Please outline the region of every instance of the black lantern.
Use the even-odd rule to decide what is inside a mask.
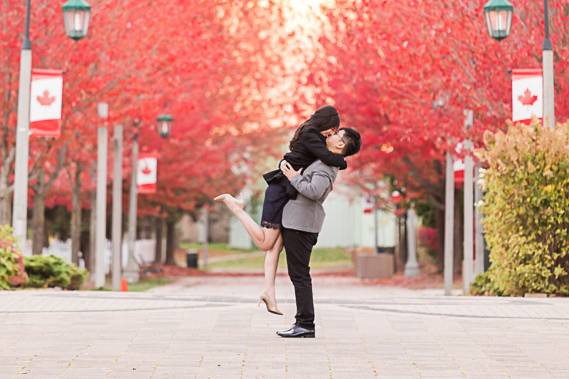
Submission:
[[[173,119],[172,115],[165,114],[157,116],[158,128],[159,133],[162,138],[167,138],[170,136],[171,130],[171,126]]]
[[[513,7],[508,0],[490,0],[484,7],[485,18],[488,31],[491,37],[499,41],[505,38],[510,34],[513,11]]]
[[[77,41],[83,38],[87,35],[91,8],[89,4],[83,0],[70,0],[63,5],[64,20],[66,33],[69,37]]]

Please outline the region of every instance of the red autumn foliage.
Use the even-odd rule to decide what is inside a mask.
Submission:
[[[541,66],[541,43],[543,36],[543,4],[528,0],[516,1],[512,32],[507,39],[499,43],[490,38],[485,27],[483,15],[484,2],[469,0],[449,2],[429,2],[422,0],[403,2],[348,1],[344,0],[327,10],[328,32],[320,38],[324,53],[316,59],[323,70],[312,76],[312,83],[320,89],[320,99],[333,97],[347,125],[354,126],[363,131],[363,152],[353,160],[356,169],[376,178],[386,174],[394,176],[399,188],[403,187],[416,198],[429,198],[435,206],[442,208],[444,153],[468,136],[479,146],[484,131],[503,127],[511,114],[511,90],[509,70],[516,68],[535,68]],[[569,84],[566,72],[569,28],[564,20],[569,8],[565,2],[553,2],[551,6],[552,37],[555,51],[556,109],[559,120],[565,119],[569,104],[566,96],[561,96]],[[468,133],[464,131],[464,109],[473,109],[475,114],[474,127]],[[352,180],[365,184],[366,177],[358,174]]]
[[[418,240],[423,246],[427,247],[430,251],[435,252],[439,250],[439,246],[437,232],[436,228],[422,226],[418,230]]]
[[[196,210],[219,192],[237,192],[248,177],[258,173],[253,169],[238,174],[231,168],[237,164],[247,164],[251,156],[272,155],[272,146],[282,138],[282,133],[265,132],[272,127],[282,126],[282,116],[294,117],[294,110],[284,110],[291,97],[268,95],[278,84],[285,69],[279,46],[284,46],[286,41],[272,37],[268,30],[282,28],[282,6],[229,3],[213,4],[205,0],[159,1],[125,1],[118,7],[114,1],[104,0],[93,3],[89,36],[75,44],[64,35],[61,6],[57,1],[32,2],[31,35],[33,50],[33,67],[64,69],[64,93],[61,137],[57,140],[32,137],[30,141],[30,205],[34,204],[35,213],[43,213],[43,206],[63,205],[72,208],[72,188],[76,183],[80,188],[82,208],[90,208],[94,182],[98,126],[103,124],[96,114],[96,103],[103,101],[109,103],[110,117],[106,121],[111,137],[113,125],[120,123],[125,126],[125,144],[123,178],[128,185],[132,164],[130,150],[132,135],[139,132],[141,151],[160,151],[158,190],[156,194],[141,197],[139,214],[157,214],[161,208],[184,211]],[[9,222],[11,182],[13,173],[19,56],[24,16],[24,3],[12,4],[0,3],[0,43],[2,72],[0,94],[2,103],[0,167],[0,221]],[[171,113],[176,120],[170,140],[161,140],[155,128],[155,119],[159,113]],[[288,96],[294,96],[294,82]]]
[[[453,2],[341,0],[323,3],[321,9],[300,1],[296,6],[315,13],[308,23],[294,6],[271,0],[240,2],[213,2],[205,0],[126,0],[119,6],[112,0],[93,1],[89,37],[76,43],[64,35],[60,3],[46,0],[32,2],[33,67],[64,70],[62,136],[58,139],[32,138],[30,142],[30,205],[34,205],[34,214],[41,214],[44,206],[62,205],[73,208],[72,188],[79,188],[81,207],[90,209],[95,170],[98,118],[95,105],[102,101],[109,103],[110,116],[106,123],[112,136],[112,127],[120,122],[126,128],[123,176],[127,193],[131,167],[131,141],[136,132],[140,135],[141,151],[159,151],[158,193],[141,196],[139,214],[156,215],[166,212],[192,212],[207,204],[216,192],[236,192],[271,165],[269,158],[283,155],[282,144],[295,126],[317,106],[331,102],[340,110],[343,125],[356,127],[363,135],[362,153],[350,160],[351,180],[376,196],[378,177],[391,176],[394,189],[403,189],[404,204],[414,199],[428,199],[440,212],[443,208],[443,154],[467,136],[480,146],[483,131],[501,128],[511,112],[510,69],[541,67],[542,4],[529,0],[516,0],[511,36],[500,43],[492,40],[486,33],[481,0],[457,0]],[[9,222],[10,194],[12,190],[19,61],[25,2],[4,2],[0,3],[0,222]],[[567,1],[551,2],[552,34],[555,52],[556,106],[559,121],[564,119],[569,105],[567,72],[569,24],[563,21],[569,12]],[[175,121],[171,139],[161,140],[156,130],[155,119],[159,113],[173,114]],[[464,131],[464,108],[475,111],[474,127],[468,133]]]

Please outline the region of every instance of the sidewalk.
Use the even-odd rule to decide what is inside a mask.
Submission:
[[[500,298],[444,297],[441,290],[413,290],[376,286],[362,286],[356,279],[321,277],[314,278],[317,320],[317,339],[283,340],[273,333],[289,326],[294,314],[293,292],[287,278],[277,278],[279,306],[286,313],[283,317],[272,315],[256,307],[256,297],[262,285],[262,277],[191,277],[145,293],[34,291],[0,292],[0,315],[4,326],[0,339],[0,378],[334,378],[569,378],[569,298]]]

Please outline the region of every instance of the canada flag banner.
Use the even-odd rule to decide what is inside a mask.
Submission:
[[[140,154],[138,160],[137,181],[138,193],[143,194],[151,194],[156,193],[157,175],[157,162],[158,158],[157,154]]]
[[[460,159],[454,161],[453,166],[455,185],[457,187],[461,187],[464,182],[464,170],[465,166],[464,164],[464,160]]]
[[[59,137],[61,125],[62,101],[63,78],[62,71],[58,70],[36,69],[32,69],[30,107],[30,131],[32,135],[51,137]]]
[[[541,119],[543,116],[543,78],[541,69],[517,69],[512,71],[512,122],[529,122],[534,117]]]

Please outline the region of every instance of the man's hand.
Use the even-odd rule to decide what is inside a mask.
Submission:
[[[286,177],[291,181],[294,178],[301,175],[301,169],[300,169],[296,172],[293,167],[286,161],[282,161],[280,167],[281,165],[281,170]]]

